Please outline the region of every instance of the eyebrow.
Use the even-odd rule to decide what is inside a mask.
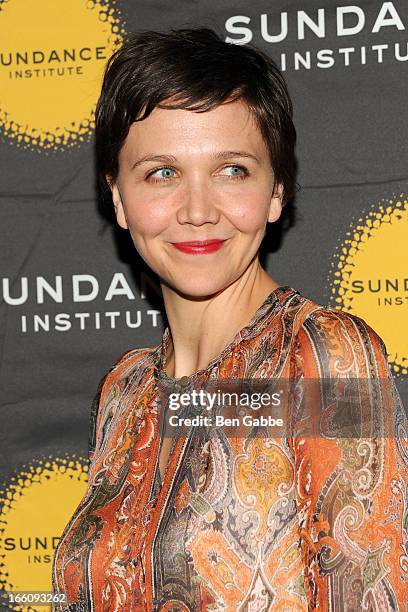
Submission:
[[[136,161],[132,166],[132,170],[138,166],[144,163],[151,161],[166,163],[175,163],[177,159],[173,156],[169,155],[151,155],[149,154],[145,156]]]
[[[258,163],[260,163],[260,161],[258,157],[246,151],[222,151],[215,153],[212,157],[215,159],[229,159],[235,157],[239,157],[248,158],[252,159]]]
[[[259,164],[260,162],[258,158],[254,155],[246,151],[234,151],[223,151],[217,152],[211,156],[212,159],[223,160],[230,159],[235,157],[239,157],[248,158],[252,159]],[[151,161],[165,163],[171,163],[173,164],[177,162],[176,156],[168,155],[152,155],[148,154],[135,162],[132,166],[132,170],[142,164]]]

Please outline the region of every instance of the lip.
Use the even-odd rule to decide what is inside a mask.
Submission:
[[[183,252],[191,254],[208,254],[217,251],[223,245],[226,240],[214,239],[209,240],[201,241],[193,241],[183,242],[171,243],[174,247]]]

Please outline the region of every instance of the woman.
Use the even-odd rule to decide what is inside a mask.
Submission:
[[[53,563],[54,592],[67,595],[63,610],[125,611],[158,610],[405,610],[407,560],[404,542],[407,509],[406,482],[407,455],[393,429],[405,416],[387,365],[384,343],[363,320],[350,314],[324,308],[270,277],[261,266],[257,254],[268,224],[277,221],[295,189],[295,131],[292,121],[292,106],[283,77],[269,58],[251,47],[228,45],[208,29],[184,29],[166,33],[147,32],[131,36],[108,64],[96,113],[96,150],[102,188],[110,192],[118,225],[129,230],[138,253],[160,279],[168,324],[159,347],[131,350],[118,360],[104,380],[91,422],[90,472],[87,491],[61,538]],[[203,437],[192,436],[200,427],[186,427],[179,436],[161,437],[160,384],[181,392],[213,381],[242,380],[335,381],[337,396],[310,389],[299,415],[296,394],[292,397],[290,418],[298,435],[272,435],[269,428],[250,435],[227,435],[220,428]],[[301,425],[329,407],[344,405],[343,388],[353,380],[389,381],[376,396],[375,419],[382,418],[381,437],[316,435],[323,430],[305,432]]]

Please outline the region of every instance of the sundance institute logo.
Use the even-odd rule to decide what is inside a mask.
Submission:
[[[16,591],[52,591],[52,564],[56,547],[64,530],[83,497],[88,477],[87,462],[84,458],[73,455],[63,458],[49,457],[45,460],[34,461],[16,474],[0,492],[0,589],[7,592]],[[31,612],[49,611],[51,606],[30,605]],[[16,609],[22,608],[16,605]]]
[[[367,214],[351,224],[351,228],[340,242],[334,257],[330,281],[332,294],[330,299],[334,307],[351,312],[364,319],[384,340],[388,354],[388,360],[396,375],[406,375],[408,371],[408,337],[406,333],[408,302],[408,273],[406,266],[408,215],[408,194],[397,194],[389,198],[385,198],[378,204],[371,207]]]
[[[0,125],[7,137],[17,145],[34,150],[50,149],[61,150],[89,139],[93,129],[95,104],[99,93],[103,71],[106,61],[122,41],[124,30],[113,0],[0,0]]]

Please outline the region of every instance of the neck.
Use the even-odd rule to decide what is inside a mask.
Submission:
[[[268,295],[280,285],[263,270],[257,257],[253,263],[239,279],[221,291],[208,297],[198,299],[181,295],[167,285],[162,285],[164,303],[170,330],[169,342],[165,357],[165,371],[168,376],[176,378],[193,375],[196,371],[206,368],[209,362],[217,356],[233,339],[240,329],[246,326]]]

